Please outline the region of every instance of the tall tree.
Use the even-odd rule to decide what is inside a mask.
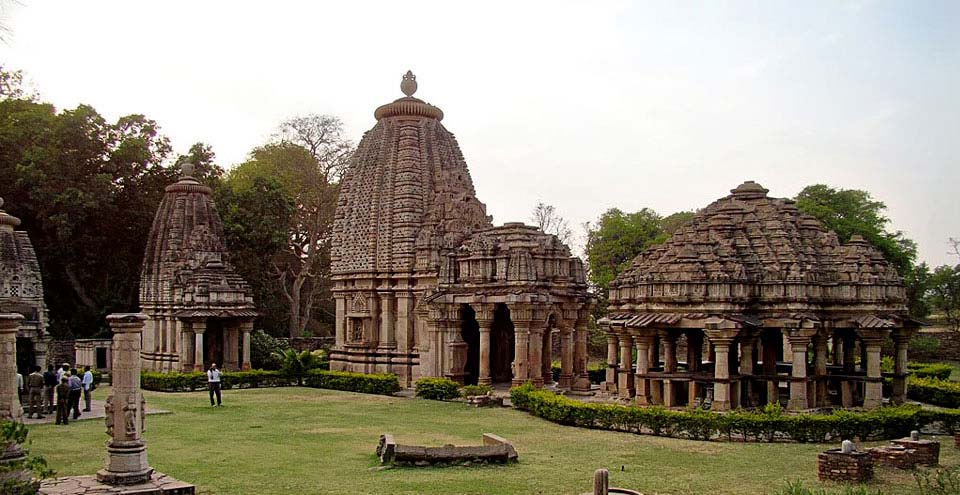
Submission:
[[[960,265],[952,266],[944,265],[935,269],[929,280],[929,296],[931,306],[953,330],[960,330]]]
[[[561,242],[569,245],[572,235],[572,231],[567,220],[559,214],[553,205],[548,205],[542,202],[538,202],[538,204],[534,207],[531,218],[533,224],[539,228],[542,232],[557,236]]]

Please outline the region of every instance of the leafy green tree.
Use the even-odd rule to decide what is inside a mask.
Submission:
[[[960,265],[952,266],[944,265],[935,269],[929,280],[929,297],[931,306],[945,321],[953,330],[960,330]]]
[[[604,294],[610,282],[642,251],[651,246],[665,242],[675,230],[693,218],[694,212],[678,212],[663,218],[651,209],[645,208],[635,213],[626,213],[614,207],[603,213],[596,223],[587,225],[587,239],[586,252],[589,269],[589,281]]]

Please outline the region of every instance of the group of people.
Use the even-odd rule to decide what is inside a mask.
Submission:
[[[64,363],[61,367],[55,370],[53,365],[49,365],[45,373],[40,366],[35,366],[32,373],[24,380],[18,372],[18,386],[22,404],[24,395],[29,398],[29,406],[26,417],[43,418],[45,414],[52,414],[56,411],[56,424],[68,424],[71,411],[74,421],[81,416],[80,399],[82,394],[85,402],[84,412],[91,412],[91,395],[94,388],[93,374],[90,366],[85,366],[82,377],[76,368],[71,368],[69,363]]]

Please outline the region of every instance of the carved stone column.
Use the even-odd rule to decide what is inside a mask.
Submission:
[[[659,333],[664,352],[664,374],[673,374],[677,372],[677,358],[676,347],[678,335],[668,330],[661,330]],[[663,405],[666,407],[672,407],[676,406],[677,398],[677,382],[672,378],[669,377],[663,380]]]
[[[892,388],[891,402],[896,405],[902,404],[906,401],[907,391],[907,373],[908,345],[912,332],[902,329],[893,330],[892,336],[895,346],[894,372]]]
[[[192,321],[192,326],[195,337],[194,352],[194,371],[205,371],[204,362],[204,354],[203,356],[204,346],[203,341],[206,328],[206,320]]]
[[[617,393],[618,354],[619,338],[617,334],[612,332],[608,326],[606,329],[607,347],[607,365],[605,381],[603,385],[604,391],[610,393]]]
[[[828,396],[827,384],[828,344],[828,336],[825,330],[824,332],[816,336],[814,342],[814,350],[815,390],[815,400],[812,404],[816,407],[823,407],[827,406]]]
[[[807,347],[811,340],[811,334],[802,329],[791,329],[789,337],[789,348],[792,352],[792,368],[790,386],[790,398],[788,404],[788,409],[793,410],[802,410],[809,409],[807,381]]]
[[[16,338],[20,323],[24,319],[22,315],[14,313],[0,313],[0,419],[17,422],[22,420],[22,407],[18,395],[16,373]],[[136,360],[139,362],[139,355]]]
[[[393,312],[393,302],[394,298],[392,292],[378,292],[380,300],[380,324],[379,347],[389,349],[396,348],[395,318]]]
[[[863,331],[861,334],[862,342],[865,348],[866,361],[865,365],[867,380],[864,387],[864,395],[863,408],[868,409],[877,408],[881,406],[882,397],[881,358],[880,354],[882,339],[878,332],[869,332]]]
[[[544,332],[549,331],[549,328],[533,328],[530,333],[529,342],[529,366],[528,370],[529,374],[529,379],[537,389],[544,386],[544,380],[542,372],[543,365],[542,361],[543,353]]]
[[[633,345],[632,338],[628,335],[625,328],[619,338],[620,348],[620,354],[618,390],[619,399],[627,399],[634,397],[634,374],[632,370],[632,351]]]
[[[713,346],[716,358],[714,374],[715,381],[714,386],[714,398],[712,406],[712,410],[721,411],[729,410],[731,406],[731,390],[729,368],[729,349],[734,339],[731,337],[712,337],[711,335],[710,340]]]
[[[242,356],[241,369],[245,371],[251,369],[251,333],[253,329],[253,322],[251,321],[241,323],[242,339]]]
[[[527,326],[520,327],[521,322],[514,322],[515,326],[515,353],[513,365],[513,375],[512,386],[518,386],[524,384],[528,379],[529,362],[528,359],[529,353],[530,333],[529,322],[522,323]]]
[[[591,383],[587,366],[587,349],[588,331],[585,321],[577,320],[574,331],[574,342],[573,346],[574,352],[573,365],[574,381],[572,386],[572,390],[580,392],[589,392],[591,389]]]
[[[149,480],[153,470],[147,463],[146,447],[141,438],[144,427],[145,405],[140,389],[140,364],[141,334],[146,314],[111,314],[106,318],[114,334],[113,339],[112,388],[105,406],[107,433],[112,437],[107,445],[108,456],[105,468],[97,473],[97,478],[100,482],[113,485],[126,485],[140,483]]]
[[[740,339],[740,354],[739,373],[742,378],[741,384],[743,397],[746,402],[745,406],[749,407],[757,405],[757,398],[753,381],[749,376],[754,374],[754,365],[753,354],[756,338],[755,333],[745,330],[741,330]]]
[[[574,376],[573,362],[574,358],[574,352],[573,329],[567,326],[560,327],[561,369],[558,381],[558,387],[568,389],[572,387]]]
[[[634,338],[637,354],[635,381],[636,397],[636,404],[640,406],[651,405],[650,383],[646,376],[650,369],[649,357],[649,348],[653,343],[654,337],[651,335],[639,335]]]

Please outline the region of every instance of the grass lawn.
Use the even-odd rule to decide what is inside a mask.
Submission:
[[[611,470],[611,485],[636,489],[648,494],[759,494],[776,492],[786,480],[802,479],[812,486],[824,486],[816,481],[816,453],[826,448],[822,445],[713,443],[670,439],[559,426],[512,409],[475,409],[462,404],[357,394],[305,388],[224,391],[225,407],[211,408],[204,393],[168,394],[145,392],[149,404],[174,413],[147,416],[148,461],[155,469],[196,485],[200,494],[361,494],[576,494],[590,491],[593,470],[603,466]],[[400,444],[479,444],[483,432],[493,432],[513,441],[521,460],[516,465],[431,468],[401,468],[380,470],[374,453],[380,433],[392,432]],[[31,450],[44,456],[58,475],[92,474],[104,465],[106,437],[102,420],[74,422],[68,426],[42,425],[30,427]],[[911,474],[881,467],[874,488],[882,488],[885,495],[914,493]],[[943,438],[942,465],[960,465],[960,451],[953,447],[952,438]],[[104,398],[106,390],[99,390],[96,397]]]

